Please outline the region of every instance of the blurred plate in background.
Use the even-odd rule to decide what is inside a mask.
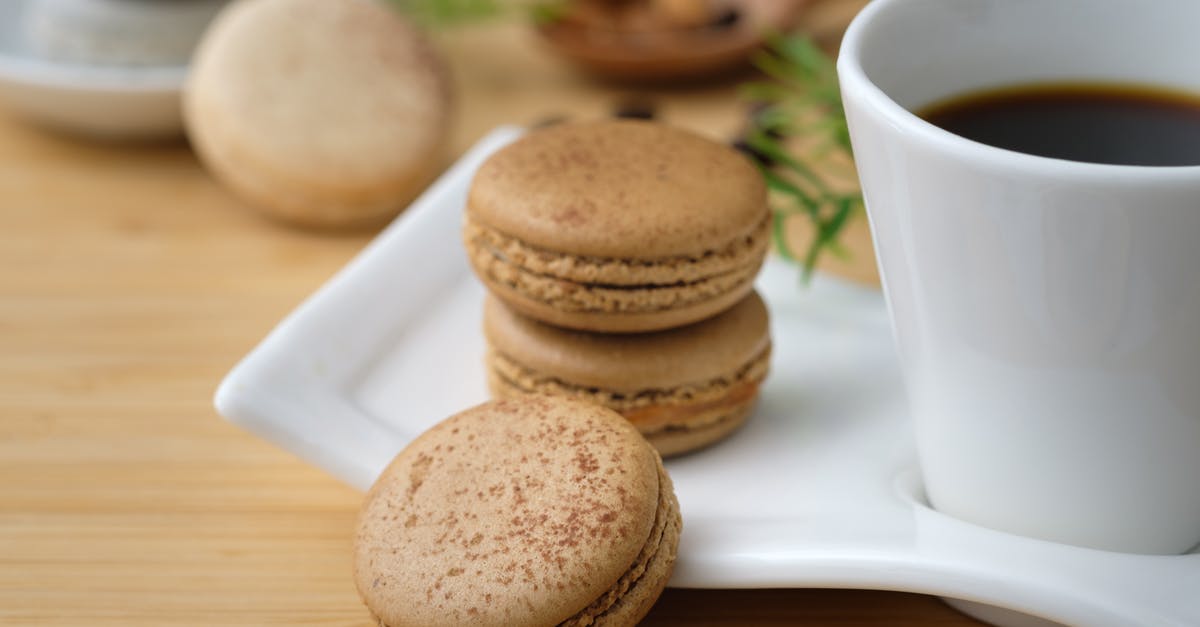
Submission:
[[[0,106],[44,126],[70,133],[108,139],[142,139],[172,136],[181,133],[180,93],[187,74],[187,63],[153,55],[150,47],[143,63],[110,56],[118,45],[128,52],[131,32],[178,46],[181,42],[191,46],[209,17],[224,3],[211,0],[189,0],[158,3],[104,0],[87,5],[79,0],[7,0],[0,3]],[[95,35],[96,63],[80,58],[87,51],[86,42]],[[178,17],[180,29],[164,33],[163,27]],[[72,48],[56,49],[57,44],[69,42]],[[113,15],[113,20],[97,22],[104,15]],[[106,36],[112,46],[104,47]]]

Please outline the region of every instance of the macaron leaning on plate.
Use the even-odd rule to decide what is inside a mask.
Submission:
[[[610,410],[591,404],[549,397],[489,402],[446,419],[411,442],[384,471],[366,496],[359,518],[355,547],[355,578],[360,595],[380,625],[483,626],[634,625],[647,613],[662,591],[674,567],[681,522],[672,484],[657,454],[627,421]]]
[[[563,124],[532,132],[496,153],[479,168],[469,191],[463,239],[475,273],[498,298],[526,315],[554,325],[595,332],[646,332],[683,325],[710,317],[734,305],[748,294],[767,251],[769,218],[764,180],[747,158],[728,147],[695,134],[658,123],[626,120]]]
[[[184,114],[189,137],[209,171],[247,204],[279,220],[308,227],[349,228],[380,225],[406,206],[442,167],[450,120],[449,80],[439,56],[420,31],[386,3],[366,0],[237,0],[219,14],[198,47],[184,96]]]
[[[523,316],[491,296],[484,306],[484,331],[490,347],[486,359],[490,388],[494,397],[517,397],[542,394],[574,398],[607,406],[626,417],[664,457],[700,449],[730,436],[751,416],[760,385],[767,375],[771,348],[767,307],[755,291],[733,307],[712,318],[675,329],[643,334],[597,334],[561,329]]]

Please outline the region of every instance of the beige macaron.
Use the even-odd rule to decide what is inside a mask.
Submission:
[[[707,318],[728,308],[748,294],[767,251],[769,215],[763,178],[749,160],[733,149],[690,132],[649,121],[606,120],[597,122],[562,124],[532,132],[494,154],[479,168],[470,188],[464,228],[464,242],[474,270],[491,291],[516,310],[547,323],[582,330],[604,332],[643,332],[675,327]]]
[[[634,625],[647,613],[666,585],[676,558],[681,520],[674,489],[658,455],[620,415],[596,405],[552,397],[488,402],[448,418],[411,442],[384,471],[367,495],[360,514],[355,545],[355,579],[362,598],[380,625],[481,626]]]
[[[440,57],[418,30],[384,2],[365,0],[237,0],[220,12],[196,51],[183,99],[188,138],[211,173],[248,204],[277,219],[304,226],[326,228],[354,228],[381,224],[406,206],[442,167],[450,120],[449,82]]]
[[[487,360],[490,388],[494,397],[549,395],[574,398],[604,405],[622,414],[665,456],[689,452],[717,442],[733,433],[751,414],[769,367],[770,341],[767,308],[754,291],[732,308],[710,319],[671,330],[642,334],[599,334],[567,330],[540,323],[518,313],[492,297],[485,302],[484,329],[489,345]]]

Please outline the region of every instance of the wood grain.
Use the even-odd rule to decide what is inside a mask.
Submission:
[[[89,144],[44,132],[0,111],[0,623],[16,625],[369,625],[349,575],[351,530],[361,494],[221,420],[210,406],[217,382],[280,318],[336,271],[369,240],[370,234],[331,236],[284,229],[258,217],[212,182],[183,142],[144,146]],[[474,27],[439,38],[454,67],[460,106],[452,149],[457,153],[499,123],[526,123],[547,115],[600,116],[629,90],[590,82],[541,50],[519,26]],[[792,625],[971,624],[930,597],[882,592],[799,590],[735,591],[671,590],[645,623],[653,625]],[[731,82],[715,86],[649,92],[667,120],[718,136],[735,133],[742,113]],[[843,2],[819,6],[809,25],[836,29],[861,3]],[[872,280],[872,263],[864,225],[847,272]]]

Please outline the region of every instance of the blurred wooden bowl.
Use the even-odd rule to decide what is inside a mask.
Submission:
[[[538,25],[537,30],[552,50],[589,72],[610,79],[636,81],[671,79],[693,79],[718,74],[746,65],[750,56],[761,47],[770,35],[787,31],[794,26],[808,0],[712,0],[711,20],[695,25],[674,24],[663,16],[659,3],[642,1],[578,0],[561,16]]]

